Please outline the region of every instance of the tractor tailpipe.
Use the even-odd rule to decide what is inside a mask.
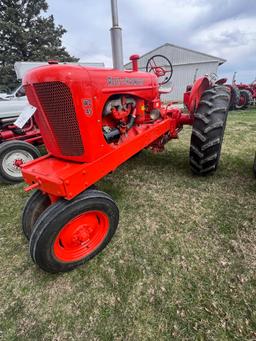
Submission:
[[[124,70],[123,55],[122,34],[122,30],[120,26],[119,28],[118,17],[118,11],[117,0],[111,0],[112,21],[112,28],[110,29],[111,35],[112,52],[113,64],[113,68],[115,69]]]

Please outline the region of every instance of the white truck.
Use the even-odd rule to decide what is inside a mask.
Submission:
[[[28,103],[23,86],[19,85],[12,93],[4,93],[0,94],[0,121],[3,119],[13,118],[17,117],[26,105]]]

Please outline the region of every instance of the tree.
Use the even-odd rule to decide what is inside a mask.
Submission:
[[[17,84],[16,76],[13,68],[15,61],[46,61],[50,59],[56,59],[60,61],[71,62],[78,61],[78,59],[69,55],[62,43],[61,38],[66,31],[62,25],[55,26],[53,14],[47,17],[41,15],[48,10],[48,5],[46,0],[0,0],[0,88],[14,88]]]

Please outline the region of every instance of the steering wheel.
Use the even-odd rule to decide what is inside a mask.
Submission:
[[[150,72],[155,74],[158,78],[158,83],[160,86],[169,82],[173,74],[173,68],[172,64],[168,58],[162,55],[153,55],[148,61],[146,67],[146,72]]]

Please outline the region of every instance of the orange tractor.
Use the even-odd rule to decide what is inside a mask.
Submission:
[[[185,103],[189,112],[161,103],[162,86],[172,77],[172,65],[164,56],[154,56],[147,63],[147,72],[138,71],[138,55],[131,56],[133,66],[132,70],[123,70],[121,30],[118,25],[116,0],[112,0],[113,26],[111,30],[113,54],[113,69],[86,67],[54,64],[32,70],[24,77],[23,82],[30,104],[36,108],[35,118],[49,154],[21,166],[24,179],[29,185],[26,190],[36,190],[28,200],[23,212],[22,223],[24,233],[29,240],[30,253],[34,262],[44,270],[52,273],[72,270],[97,255],[110,241],[117,229],[119,218],[118,206],[109,195],[95,188],[94,184],[103,177],[116,169],[124,162],[145,148],[161,153],[168,141],[176,138],[184,125],[192,125],[190,152],[190,164],[192,172],[197,175],[204,175],[215,172],[218,166],[225,127],[230,96],[230,91],[226,86],[213,83],[206,77],[197,80],[190,92],[186,94]]]

